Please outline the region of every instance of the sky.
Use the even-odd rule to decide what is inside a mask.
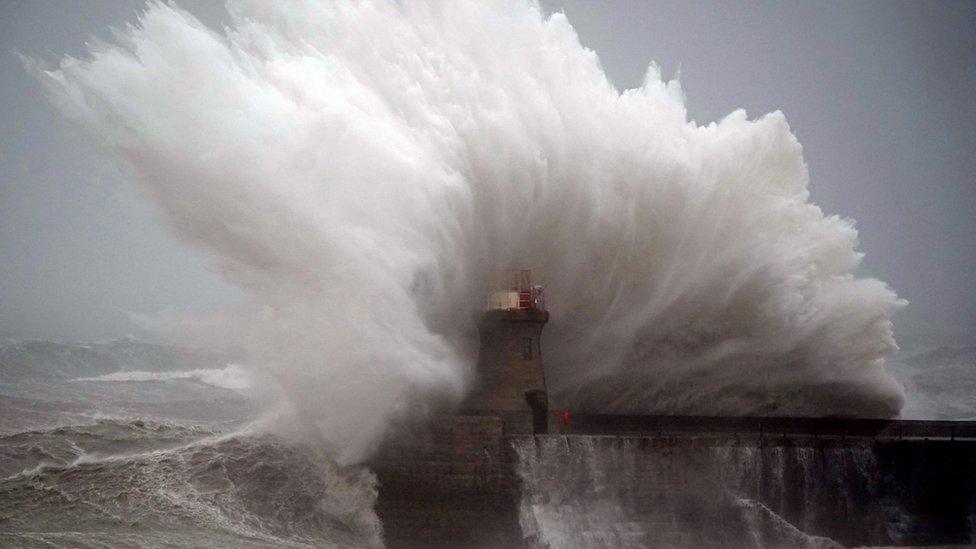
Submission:
[[[976,259],[972,236],[976,218],[976,2],[766,2],[552,1],[542,2],[545,12],[564,11],[583,43],[597,53],[609,78],[620,89],[639,86],[649,62],[658,62],[666,76],[680,74],[690,118],[702,124],[717,120],[739,107],[754,117],[776,110],[783,110],[802,145],[810,171],[812,200],[826,212],[856,219],[865,258],[859,274],[883,279],[911,304],[895,318],[896,332],[976,325],[976,294],[970,291]],[[124,334],[151,335],[151,319],[170,311],[206,311],[238,300],[238,291],[221,281],[201,254],[175,239],[149,201],[80,130],[60,118],[22,67],[17,52],[55,61],[61,54],[84,55],[86,41],[112,36],[109,30],[135,20],[141,0],[104,0],[84,2],[0,0],[0,232],[0,337],[80,341],[105,339]],[[176,1],[209,25],[219,28],[227,16],[219,2]]]

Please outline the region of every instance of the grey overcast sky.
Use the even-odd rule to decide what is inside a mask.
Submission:
[[[976,325],[976,294],[972,290],[976,261],[976,44],[976,2],[791,2],[718,2],[635,0],[545,0],[545,11],[565,11],[584,45],[596,51],[610,79],[620,89],[639,85],[649,62],[656,61],[670,77],[679,70],[691,118],[701,123],[717,120],[736,108],[745,108],[752,118],[776,109],[784,111],[803,147],[811,171],[813,200],[827,212],[857,219],[865,261],[860,274],[882,278],[912,304],[895,318],[896,331]],[[207,310],[235,300],[238,294],[209,270],[206,259],[172,238],[151,206],[78,129],[60,119],[22,68],[15,51],[54,60],[64,53],[82,56],[91,37],[110,38],[109,28],[135,20],[142,0],[0,0],[0,337],[91,340],[131,333],[146,336],[139,319],[170,310]],[[221,27],[227,15],[218,1],[176,0],[210,26]]]

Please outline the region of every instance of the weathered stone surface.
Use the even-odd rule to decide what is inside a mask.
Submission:
[[[477,369],[478,381],[464,408],[494,415],[505,412],[532,412],[525,395],[532,391],[546,391],[540,344],[541,332],[549,317],[549,312],[533,309],[519,310],[493,310],[482,313],[477,318],[480,340],[480,347]]]
[[[499,416],[444,416],[432,422],[427,432],[411,434],[389,442],[382,450],[372,465],[379,479],[379,497],[376,509],[384,525],[387,547],[518,547],[523,545],[518,513],[520,496],[518,480],[515,475],[512,449],[505,443],[504,422]]]

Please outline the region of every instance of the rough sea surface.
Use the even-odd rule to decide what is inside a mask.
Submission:
[[[222,357],[127,339],[88,345],[35,342],[7,343],[0,350],[0,547],[360,547],[381,545],[381,528],[372,508],[375,497],[375,478],[364,468],[339,468],[327,454],[312,446],[270,434],[257,423],[259,406],[250,393],[250,381],[244,368],[223,362]]]

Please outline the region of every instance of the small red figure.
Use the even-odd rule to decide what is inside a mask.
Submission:
[[[569,424],[571,415],[569,410],[567,409],[562,412],[562,418],[564,426]]]

